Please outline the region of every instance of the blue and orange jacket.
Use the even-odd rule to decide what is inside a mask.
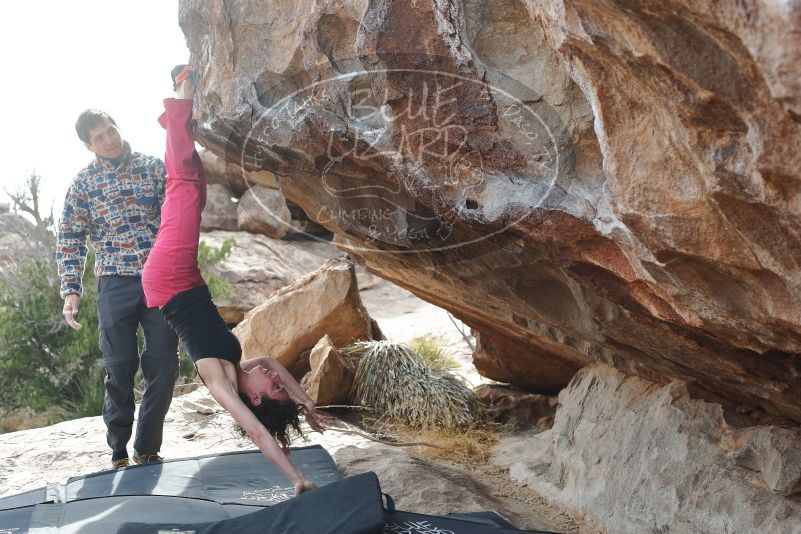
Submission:
[[[56,256],[62,298],[69,294],[82,295],[82,282],[87,250],[86,238],[89,237],[96,252],[95,275],[141,276],[143,266],[154,243],[160,223],[160,210],[165,196],[165,166],[158,158],[131,151],[127,141],[125,145],[126,154],[116,169],[111,161],[98,157],[74,178],[66,195],[63,212],[57,230],[57,247]]]

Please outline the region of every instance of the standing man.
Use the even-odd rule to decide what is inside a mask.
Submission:
[[[106,373],[103,418],[107,428],[107,441],[112,450],[112,465],[116,468],[130,465],[127,448],[134,422],[134,378],[140,363],[137,341],[137,328],[141,324],[145,339],[145,348],[141,355],[144,389],[133,447],[135,464],[162,461],[158,453],[162,443],[163,423],[172,398],[172,391],[178,373],[177,338],[158,310],[146,308],[141,280],[142,269],[156,237],[165,188],[165,167],[159,159],[131,151],[128,143],[122,139],[114,119],[100,110],[86,110],[77,118],[76,129],[79,138],[96,158],[73,179],[66,197],[57,237],[57,260],[61,295],[64,299],[63,314],[68,325],[76,330],[82,326],[74,319],[78,315],[87,248],[86,239],[88,235],[96,252],[95,272],[98,277],[97,301],[100,341]]]

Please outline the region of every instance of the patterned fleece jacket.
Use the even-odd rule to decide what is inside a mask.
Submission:
[[[118,166],[103,158],[98,158],[81,171],[73,180],[66,196],[62,216],[59,222],[57,236],[57,262],[61,297],[71,294],[82,295],[82,281],[87,251],[86,239],[88,235],[96,252],[95,274],[140,276],[160,225],[160,210],[165,190],[165,168],[163,162],[154,157],[130,151],[130,147],[126,141],[124,156]]]

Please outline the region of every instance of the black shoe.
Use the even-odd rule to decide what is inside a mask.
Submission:
[[[133,458],[133,462],[139,465],[153,463],[159,463],[163,462],[163,458],[156,453],[139,455],[138,453],[134,453]]]
[[[171,72],[171,77],[173,84],[173,90],[176,90],[179,82],[176,82],[176,78],[180,76],[186,70],[188,70],[188,74],[186,79],[188,79],[192,85],[193,89],[196,89],[196,80],[194,68],[190,65],[185,65],[181,64],[174,67]]]

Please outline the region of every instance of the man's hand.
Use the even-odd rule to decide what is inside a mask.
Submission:
[[[82,325],[74,320],[75,316],[77,316],[79,309],[80,297],[76,294],[70,294],[65,297],[63,309],[63,313],[66,323],[72,328],[76,330],[81,329]]]
[[[305,408],[305,417],[306,421],[313,430],[322,433],[324,432],[325,428],[324,424],[323,424],[319,414],[316,410],[314,403],[309,404],[304,406]]]
[[[311,491],[319,487],[311,481],[305,478],[294,483],[294,488],[295,496],[299,495],[306,492]]]

